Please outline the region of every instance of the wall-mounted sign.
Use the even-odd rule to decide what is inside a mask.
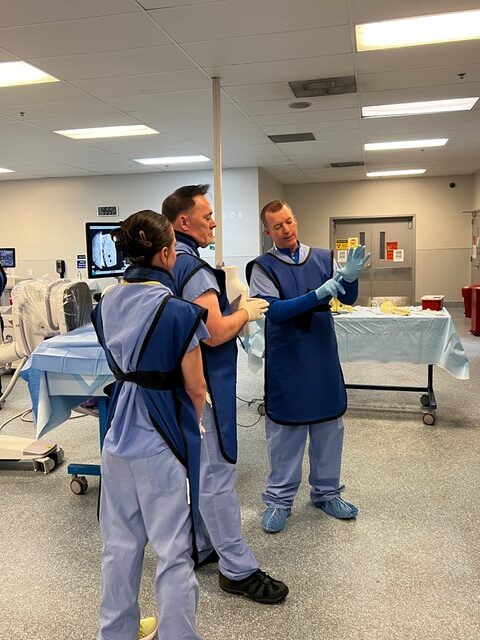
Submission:
[[[393,251],[393,261],[396,262],[404,262],[404,250],[402,249],[396,249],[394,250]]]
[[[340,240],[336,240],[336,250],[347,250],[349,246],[348,241],[348,239],[338,239]]]
[[[348,239],[348,248],[356,248],[359,244],[359,239],[356,237],[351,237],[349,238]]]
[[[393,252],[398,249],[398,242],[397,242],[389,241],[391,242],[386,242],[386,259],[392,261],[394,260],[394,256]]]
[[[337,261],[340,263],[345,263],[347,259],[347,250],[340,250],[338,251],[337,252]]]

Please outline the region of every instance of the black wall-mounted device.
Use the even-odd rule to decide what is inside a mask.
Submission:
[[[56,260],[56,271],[60,276],[60,278],[64,278],[66,268],[65,267],[65,261],[60,259],[58,260]]]

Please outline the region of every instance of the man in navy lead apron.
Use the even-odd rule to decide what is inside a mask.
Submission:
[[[243,595],[259,603],[272,604],[282,601],[288,593],[288,587],[259,569],[258,565],[242,534],[240,506],[235,488],[237,449],[236,414],[236,336],[247,322],[261,318],[268,305],[261,299],[247,299],[240,304],[240,308],[232,314],[226,295],[225,272],[212,267],[200,258],[198,249],[207,247],[214,239],[213,231],[216,226],[209,201],[205,196],[209,185],[191,185],[179,188],[164,200],[161,211],[170,219],[175,231],[177,259],[173,272],[176,294],[208,310],[207,327],[211,337],[201,344],[205,377],[209,396],[202,418],[202,424],[205,429],[202,445],[200,471],[200,530],[204,534],[197,537],[200,565],[219,559],[219,584],[223,590],[236,595]]]
[[[247,278],[252,296],[258,296],[270,302],[265,321],[265,398],[267,447],[270,465],[267,487],[262,497],[266,507],[262,520],[264,530],[271,533],[282,531],[290,514],[294,499],[301,481],[303,455],[308,434],[310,438],[309,448],[311,499],[313,504],[333,517],[347,519],[356,518],[359,509],[339,497],[344,488],[340,483],[340,474],[344,427],[342,418],[347,406],[346,392],[339,360],[333,321],[329,307],[330,297],[337,297],[346,304],[353,304],[358,294],[358,276],[366,261],[363,247],[350,250],[345,266],[334,273],[335,264],[331,250],[310,248],[298,242],[296,218],[286,202],[277,200],[267,204],[260,213],[266,234],[275,242],[272,249],[247,265]]]

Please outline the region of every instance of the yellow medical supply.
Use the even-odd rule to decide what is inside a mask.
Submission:
[[[349,305],[346,305],[342,303],[336,298],[332,298],[330,301],[331,312],[334,313],[352,313],[353,311],[353,307]]]
[[[391,314],[405,316],[411,315],[410,309],[406,307],[401,307],[395,306],[391,301],[386,301],[381,304],[380,308],[381,312],[387,314]]]

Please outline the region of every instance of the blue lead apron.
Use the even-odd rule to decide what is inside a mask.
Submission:
[[[289,320],[279,323],[269,322],[267,313],[265,324],[265,406],[268,417],[276,423],[293,426],[298,425],[319,423],[336,419],[345,413],[347,406],[347,397],[340,363],[333,321],[329,305],[319,305],[309,311]],[[247,265],[247,278],[249,282],[253,266],[257,265],[268,276],[278,289],[280,300],[291,299],[305,294],[321,285],[333,275],[333,253],[323,249],[310,249],[305,261],[299,264],[287,262],[270,253],[266,253]]]
[[[201,343],[203,359],[204,373],[212,403],[213,414],[221,451],[225,459],[231,463],[235,463],[237,459],[236,391],[237,363],[237,352],[236,337],[220,345],[214,347]],[[225,274],[223,270],[213,268],[206,262],[199,257],[177,249],[177,260],[173,271],[175,282],[175,290],[178,295],[182,296],[186,284],[197,271],[203,268],[208,269],[216,279],[220,292],[218,296],[220,310],[223,316],[230,314],[229,303],[226,293]],[[188,241],[182,233],[180,240],[184,243]]]
[[[116,381],[106,389],[109,399],[107,418],[107,430],[110,425],[122,386],[127,381],[137,384],[153,425],[182,465],[186,468],[190,491],[190,506],[194,533],[198,524],[200,450],[201,442],[197,417],[192,403],[184,388],[181,367],[181,362],[201,320],[206,319],[207,311],[193,304],[167,294],[156,311],[144,340],[134,371],[122,372],[106,345],[102,312],[102,299],[92,312],[92,320],[99,341],[105,352],[107,361]],[[164,278],[156,269],[143,269],[135,266],[127,275],[132,277],[131,282],[137,282]],[[196,560],[197,550],[193,542],[193,555]]]

